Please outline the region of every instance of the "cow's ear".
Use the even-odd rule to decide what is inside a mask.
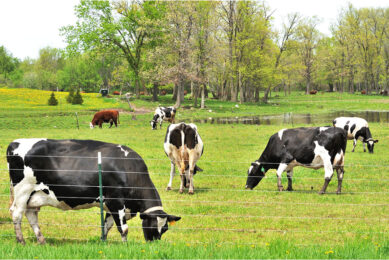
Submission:
[[[374,143],[378,143],[379,140],[374,140]]]
[[[167,221],[170,223],[177,221],[178,221],[182,218],[181,217],[172,215],[168,215],[167,217]]]

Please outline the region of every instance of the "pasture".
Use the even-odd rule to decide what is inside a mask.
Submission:
[[[102,129],[89,129],[89,123],[95,111],[104,108],[128,109],[127,103],[114,98],[102,99],[96,94],[84,94],[84,105],[73,106],[65,103],[65,93],[56,94],[60,99],[59,107],[50,107],[46,105],[50,92],[32,90],[0,88],[0,240],[0,258],[213,258],[389,258],[389,152],[389,124],[385,122],[369,123],[374,138],[379,139],[374,154],[364,153],[361,142],[357,144],[356,151],[351,154],[352,140],[347,147],[342,195],[335,195],[337,180],[333,178],[325,195],[317,195],[324,181],[324,169],[314,170],[298,167],[294,171],[294,192],[277,192],[275,169],[269,171],[265,179],[253,190],[244,190],[249,164],[257,159],[265,147],[270,136],[282,128],[313,126],[312,124],[289,125],[197,124],[199,132],[204,142],[204,153],[197,165],[204,170],[194,177],[195,195],[178,194],[179,176],[175,177],[172,191],[165,191],[169,178],[170,162],[163,150],[163,142],[167,126],[165,121],[161,130],[152,131],[149,123],[153,113],[137,114],[134,121],[130,112],[121,112],[120,127],[109,129],[106,123]],[[147,164],[152,179],[160,194],[165,212],[183,217],[158,242],[144,243],[140,219],[136,218],[129,222],[128,244],[120,243],[120,236],[115,227],[110,231],[107,243],[100,242],[100,220],[98,208],[65,212],[49,207],[42,208],[39,217],[42,233],[47,239],[47,245],[38,246],[33,232],[25,218],[22,226],[24,235],[27,239],[25,246],[16,244],[12,221],[8,212],[9,196],[9,180],[5,155],[7,146],[15,138],[42,137],[58,139],[94,139],[128,146],[140,154]],[[235,108],[235,103],[206,100],[206,110],[180,109],[176,117],[177,122],[184,118],[203,118],[223,116],[241,116],[290,112],[319,114],[339,110],[388,110],[389,99],[384,97],[329,93],[306,96],[296,92],[285,98],[282,93],[268,104],[245,104]],[[133,102],[138,109],[142,107],[152,111],[159,103],[148,102],[148,96]],[[159,101],[163,105],[173,104],[168,96]],[[74,112],[78,112],[80,129],[76,128]],[[287,179],[284,173],[282,182],[286,187]],[[186,100],[184,107],[188,106],[190,101]]]

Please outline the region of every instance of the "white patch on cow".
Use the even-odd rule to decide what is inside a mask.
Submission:
[[[253,162],[258,165],[259,165],[261,164],[257,161]]]
[[[167,221],[167,217],[161,218],[162,217],[157,217],[158,228],[158,232],[161,234],[162,229],[165,225]]]
[[[253,166],[250,166],[249,171],[248,169],[248,173],[252,173],[251,172],[253,168]]]
[[[339,165],[343,166],[343,163],[344,153],[342,149],[340,152],[336,154],[334,159],[333,166]]]
[[[282,140],[283,132],[288,129],[281,129],[283,130],[279,130],[278,135],[280,139],[281,140]]]
[[[124,151],[124,153],[126,157],[129,153],[129,151],[127,151],[124,149],[123,148],[121,145],[116,146],[120,148],[123,153]]]
[[[288,168],[288,164],[284,163],[280,163],[280,164],[277,170],[277,176],[280,177],[281,177],[283,172]]]
[[[122,227],[124,225],[123,222],[124,217],[125,219],[125,208],[126,210],[125,206],[123,209],[118,211],[120,223]]]
[[[156,207],[152,207],[148,209],[143,212],[145,214],[147,214],[151,212],[159,210],[163,211],[163,207],[161,206],[154,206]]]
[[[94,127],[91,121],[90,123],[90,129],[93,129]]]
[[[48,140],[44,138],[32,138],[30,139],[19,139],[12,141],[18,143],[19,143],[19,145],[13,152],[14,155],[18,155],[23,158],[24,161],[25,156],[37,142],[44,140]]]
[[[319,130],[321,132],[326,130],[330,128],[328,127],[320,127]]]
[[[331,158],[328,152],[329,151],[325,149],[325,147],[318,144],[318,141],[314,141],[315,147],[314,152],[315,156],[314,159],[311,164],[313,168],[317,169],[322,167],[323,166],[324,166],[325,174],[325,178],[331,178],[333,174],[333,168],[331,162]]]

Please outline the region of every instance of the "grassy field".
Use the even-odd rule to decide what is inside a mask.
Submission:
[[[133,121],[131,113],[123,111],[120,117],[121,125],[117,128],[89,129],[89,123],[95,111],[104,108],[128,109],[128,104],[117,99],[104,99],[95,94],[84,94],[85,105],[73,106],[65,103],[65,93],[59,93],[60,105],[54,108],[45,105],[50,92],[8,89],[0,89],[0,242],[0,258],[292,258],[389,258],[389,152],[389,123],[369,123],[374,138],[379,139],[374,154],[363,153],[362,144],[358,143],[355,153],[351,153],[352,141],[348,143],[342,195],[335,195],[337,182],[335,177],[327,189],[328,194],[321,196],[317,194],[324,181],[324,169],[316,171],[299,167],[294,170],[294,192],[278,192],[275,171],[269,171],[266,178],[252,191],[244,189],[248,168],[251,162],[259,157],[271,135],[282,128],[293,127],[289,124],[277,125],[252,125],[230,124],[224,125],[198,124],[199,132],[205,144],[204,154],[197,164],[205,170],[195,176],[195,195],[178,194],[179,176],[175,178],[172,191],[167,192],[165,188],[169,179],[170,163],[163,150],[163,142],[167,124],[165,123],[162,130],[151,131],[149,123],[153,113],[138,114]],[[39,246],[25,218],[22,225],[24,236],[28,237],[26,246],[16,245],[12,221],[8,212],[9,182],[5,154],[6,146],[14,139],[29,137],[92,139],[127,145],[139,153],[147,164],[151,177],[161,196],[165,211],[183,217],[158,242],[144,243],[140,219],[136,218],[128,223],[130,228],[127,245],[119,242],[120,236],[116,229],[111,230],[107,243],[98,242],[100,234],[98,208],[87,210],[65,212],[49,207],[42,208],[39,216],[43,235],[47,238],[47,245]],[[185,109],[179,109],[178,119],[275,114],[286,112],[319,114],[342,110],[389,110],[389,99],[384,97],[328,93],[308,96],[295,92],[290,97],[274,97],[269,104],[242,104],[237,108],[235,103],[206,100],[207,110],[191,109],[189,99],[184,104]],[[159,103],[148,102],[148,96],[132,102],[138,108],[153,110]],[[172,105],[170,97],[165,95],[159,104]],[[75,111],[79,116],[80,129],[76,128]],[[287,181],[285,175],[283,182],[285,187]],[[313,126],[306,124],[293,126]]]

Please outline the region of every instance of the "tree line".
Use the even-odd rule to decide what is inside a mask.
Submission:
[[[238,102],[267,102],[272,90],[282,91],[287,95],[292,90],[304,90],[307,94],[311,90],[348,92],[352,93],[363,90],[370,94],[389,90],[389,8],[367,8],[357,9],[350,4],[339,12],[336,22],[331,25],[331,36],[324,35],[317,30],[320,20],[316,17],[303,17],[297,13],[290,13],[280,28],[275,27],[272,20],[274,12],[269,5],[255,1],[104,1],[82,0],[75,8],[77,24],[61,27],[61,33],[67,43],[66,49],[60,50],[48,47],[41,50],[37,60],[26,59],[19,62],[4,47],[0,47],[0,82],[7,82],[17,87],[26,87],[51,90],[77,88],[89,92],[98,91],[101,87],[133,92],[138,98],[143,91],[152,95],[155,101],[161,91],[173,92],[173,98],[178,108],[184,99],[185,92],[189,92],[195,106],[204,107],[204,99],[209,96],[216,99]]]

